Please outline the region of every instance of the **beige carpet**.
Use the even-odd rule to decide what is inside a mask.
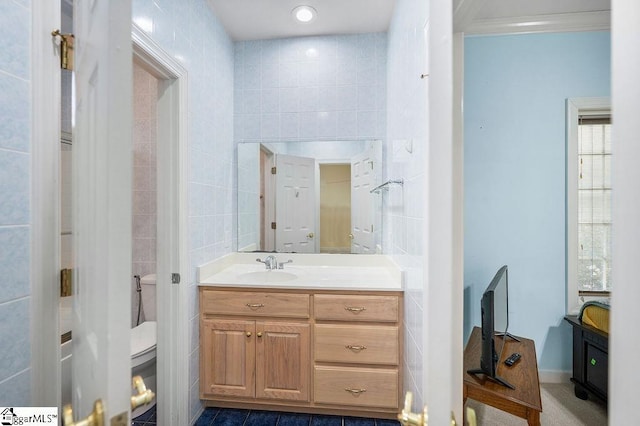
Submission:
[[[607,426],[607,413],[606,404],[591,398],[585,401],[575,397],[572,384],[548,384],[542,383],[541,388],[542,407],[541,426],[571,426],[576,425]],[[479,426],[516,425],[528,425],[525,420],[469,399],[466,406],[475,409]]]

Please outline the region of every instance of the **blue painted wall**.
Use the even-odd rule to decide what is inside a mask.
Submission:
[[[610,34],[606,32],[466,37],[465,43],[464,120],[464,179],[465,203],[464,230],[465,340],[474,325],[480,325],[480,297],[499,267],[505,264],[509,266],[510,332],[535,340],[540,371],[567,371],[571,369],[571,328],[562,320],[566,310],[565,199],[565,102],[568,97],[610,96]]]

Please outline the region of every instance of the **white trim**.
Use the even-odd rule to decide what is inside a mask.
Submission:
[[[319,165],[318,161],[314,159],[314,179],[315,185],[314,189],[315,193],[315,199],[314,214],[315,220],[314,227],[315,231],[314,246],[314,253],[320,253],[320,237],[321,233],[320,220],[320,174]]]
[[[189,424],[189,348],[188,335],[189,323],[187,303],[188,297],[188,284],[187,207],[188,139],[188,82],[186,69],[144,33],[136,24],[132,24],[132,39],[134,55],[150,73],[160,79],[160,95],[157,106],[158,120],[157,142],[158,156],[157,162],[159,172],[157,178],[158,186],[163,191],[158,191],[158,247],[156,292],[158,316],[157,377],[158,418],[165,424]],[[171,273],[179,273],[182,278],[180,285],[171,284]]]
[[[592,12],[584,12],[526,16],[485,19],[480,19],[469,22],[466,26],[457,28],[457,31],[462,31],[469,35],[506,34],[540,33],[563,32],[590,31],[603,31],[610,30],[611,26],[611,11],[594,11]]]
[[[480,10],[485,6],[487,0],[457,0],[454,5],[453,17],[454,21],[453,22],[454,32],[463,32],[470,26]]]
[[[61,9],[60,0],[32,3],[31,60],[32,90],[31,179],[31,236],[30,240],[31,260],[31,327],[31,404],[35,406],[60,406],[61,386],[59,311],[58,303],[59,298],[60,238],[60,223],[59,166],[60,146],[61,76],[59,50],[54,48],[51,31],[61,25]]]
[[[428,104],[428,128],[426,156],[424,166],[426,170],[424,192],[421,196],[424,215],[422,260],[424,264],[422,301],[423,317],[423,378],[422,389],[429,412],[429,423],[437,425],[450,424],[452,410],[456,419],[462,419],[461,404],[462,374],[462,331],[460,318],[454,320],[454,316],[461,316],[460,300],[454,300],[462,295],[462,283],[455,279],[460,275],[454,272],[454,267],[460,267],[460,262],[454,258],[454,237],[460,235],[456,220],[459,216],[454,175],[456,167],[460,166],[454,159],[454,126],[453,87],[454,83],[453,52],[453,0],[430,1],[428,13],[429,21],[423,30],[426,39],[427,63],[422,67],[429,76],[425,80],[425,93]]]
[[[640,46],[637,42],[640,38],[640,2],[613,0],[613,29],[611,35],[611,86],[613,119],[614,153],[612,160],[612,181],[616,184],[612,215],[615,224],[612,228],[612,250],[615,254],[615,266],[612,272],[612,280],[615,286],[612,296],[612,309],[610,313],[609,376],[608,401],[609,425],[635,424],[637,420],[637,386],[640,375],[634,368],[628,368],[636,362],[640,346],[640,339],[634,336],[631,326],[640,322],[640,311],[636,303],[640,298],[640,288],[637,284],[640,232],[637,220],[640,203],[638,196],[638,183],[640,179],[640,146],[637,142],[640,126],[638,115],[640,108],[640,86],[638,79],[640,72]]]
[[[263,250],[270,251],[275,250],[275,237],[276,231],[271,228],[271,223],[275,221],[275,175],[271,174],[271,168],[275,166],[275,153],[272,149],[262,143],[261,146],[265,149],[261,150],[266,153],[269,164],[265,164],[262,179],[264,179],[265,203],[265,215],[264,219],[265,235],[265,240],[263,244]]]
[[[565,245],[566,249],[566,312],[570,314],[577,314],[583,302],[579,300],[578,291],[577,268],[577,244],[569,244],[569,241],[577,241],[578,226],[577,217],[570,221],[569,212],[577,212],[578,204],[578,170],[577,166],[578,160],[578,121],[579,115],[590,114],[596,114],[604,112],[611,113],[611,99],[606,97],[595,97],[591,98],[569,98],[566,102],[566,179],[566,226],[567,232]]]
[[[464,119],[463,108],[464,86],[464,35],[458,32],[453,34],[453,132],[452,167],[453,171],[452,186],[452,267],[453,271],[452,276],[452,327],[453,336],[459,336],[454,338],[452,344],[453,361],[454,373],[454,383],[462,383],[463,362],[462,357],[464,349],[463,335],[464,289],[464,154]],[[459,414],[463,412],[463,403],[462,386],[452,388],[453,411]]]

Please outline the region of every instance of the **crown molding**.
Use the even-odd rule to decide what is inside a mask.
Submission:
[[[457,31],[461,31],[468,35],[511,34],[540,33],[565,32],[590,31],[601,31],[610,30],[611,26],[611,11],[600,11],[568,13],[544,15],[523,16],[502,18],[474,20],[463,28],[456,28]]]

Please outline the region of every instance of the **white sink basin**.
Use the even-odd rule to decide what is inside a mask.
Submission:
[[[282,271],[268,270],[263,271],[258,271],[243,273],[237,276],[244,283],[274,283],[290,281],[296,279],[298,276],[292,273]]]

